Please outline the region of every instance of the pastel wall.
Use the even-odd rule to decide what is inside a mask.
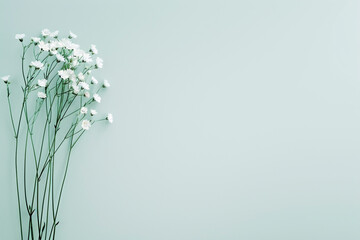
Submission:
[[[62,32],[72,31],[79,36],[78,43],[85,46],[95,42],[104,60],[104,68],[99,77],[110,79],[112,86],[103,97],[102,110],[114,112],[115,124],[93,127],[75,150],[62,202],[58,240],[86,239],[161,240],[360,240],[360,140],[359,11],[358,0],[303,0],[215,1],[211,0],[151,1],[105,1],[73,0],[53,1],[43,0],[27,1],[21,0],[0,2],[0,75],[20,76],[20,48],[13,35],[23,32],[30,36],[45,28]],[[8,240],[19,239],[12,153],[14,149],[7,109],[4,85],[0,86],[0,239]]]

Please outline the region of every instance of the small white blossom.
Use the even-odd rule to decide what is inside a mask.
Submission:
[[[58,73],[61,78],[65,80],[69,78],[69,76],[70,76],[68,71],[66,70],[59,70]]]
[[[42,41],[40,41],[38,47],[43,51],[49,51],[50,49],[50,45],[49,44]]]
[[[62,44],[58,41],[51,41],[49,44],[50,49],[52,50],[56,50],[61,47],[62,47]]]
[[[65,58],[61,55],[60,54],[56,54],[57,61],[60,62],[65,62]]]
[[[78,57],[78,58],[82,57],[85,52],[81,49],[75,49],[73,52],[73,56]]]
[[[86,98],[90,98],[90,93],[89,92],[85,92],[84,95]]]
[[[55,49],[51,50],[50,51],[51,55],[55,55],[58,54],[57,50],[53,50]]]
[[[90,112],[91,116],[93,116],[97,114],[97,111],[95,109],[91,109]]]
[[[74,74],[73,70],[69,69],[65,69],[67,70],[62,70],[58,71],[59,76],[63,79],[65,80],[69,78],[72,78],[70,77],[74,75]]]
[[[88,53],[84,53],[82,57],[82,60],[87,63],[89,63],[93,61],[90,54]]]
[[[91,126],[91,124],[89,120],[83,120],[81,126],[84,130],[89,130]]]
[[[73,67],[77,67],[75,66],[79,65],[79,63],[77,59],[76,58],[72,58],[71,61],[71,66]]]
[[[110,82],[109,84],[108,80],[104,80],[103,87],[107,88],[110,87]]]
[[[30,67],[35,67],[37,69],[42,69],[44,65],[42,62],[38,61],[33,61],[30,63]]]
[[[46,94],[43,92],[38,92],[37,94],[38,98],[45,99],[46,98]]]
[[[73,93],[77,95],[80,91],[80,87],[77,85],[75,84],[77,83],[73,83],[72,85],[73,91]]]
[[[41,35],[45,37],[50,35],[51,33],[49,29],[43,29],[41,33],[43,34]]]
[[[106,118],[110,123],[113,123],[113,115],[110,113],[109,113]]]
[[[15,37],[15,39],[20,40],[18,41],[22,42],[25,36],[25,34],[16,34]]]
[[[83,73],[81,71],[78,75],[78,79],[81,81],[84,81],[85,77]]]
[[[96,60],[96,67],[99,68],[103,68],[103,60],[101,58],[97,57]]]
[[[98,94],[94,94],[93,97],[94,100],[99,103],[101,102],[101,98]]]
[[[83,114],[87,114],[88,110],[86,107],[82,107],[80,110],[80,113]]]
[[[97,51],[96,45],[92,44],[91,45],[90,51],[94,54],[98,54],[98,49]]]
[[[7,76],[3,76],[1,79],[5,82],[3,83],[8,83],[9,81],[10,75],[5,75]]]
[[[78,84],[81,88],[86,90],[90,90],[89,86],[90,85],[85,82],[79,82],[79,84]]]
[[[98,84],[98,80],[96,78],[92,77],[91,79],[91,83],[94,84]]]
[[[31,38],[34,43],[39,43],[41,39],[37,37],[33,37]]]
[[[76,39],[77,37],[78,36],[70,31],[69,34],[69,38],[71,39],[72,38]]]
[[[47,80],[45,79],[39,79],[38,82],[38,86],[42,87],[46,87],[47,83]]]
[[[58,36],[59,32],[58,30],[55,31],[49,34],[50,37],[56,38]]]

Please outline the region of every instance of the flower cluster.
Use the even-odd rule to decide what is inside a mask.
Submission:
[[[111,86],[108,80],[97,80],[92,73],[102,68],[105,62],[98,56],[99,52],[94,43],[84,50],[74,40],[78,36],[71,31],[66,35],[62,37],[58,31],[51,31],[45,28],[39,35],[27,39],[24,34],[16,34],[14,38],[21,42],[22,51],[21,64],[21,87],[23,95],[21,107],[12,109],[12,86],[10,80],[10,74],[0,78],[6,85],[11,124],[15,139],[15,171],[21,239],[55,239],[55,230],[59,223],[57,214],[70,158],[74,147],[82,136],[88,130],[96,123],[102,121],[113,123],[113,117],[112,113],[104,114],[98,114],[96,108],[102,101],[101,93]],[[65,169],[57,171],[64,171],[60,174],[54,174],[54,161],[59,162],[62,158],[56,157],[59,149],[66,151]],[[26,161],[35,162],[36,168],[18,168],[18,164],[26,167]],[[30,177],[34,178],[32,189],[26,189],[30,184],[25,181]],[[33,199],[29,202],[26,194],[32,190]],[[61,188],[54,187],[54,182],[61,182]],[[51,215],[45,210],[53,209]],[[24,147],[25,151],[19,151],[20,146]],[[25,194],[20,194],[19,189],[23,189]],[[25,174],[16,174],[22,170]],[[20,155],[24,156],[21,161]],[[18,115],[16,110],[20,109]],[[62,179],[57,179],[60,175]],[[28,235],[23,236],[23,232]]]
[[[81,108],[80,112],[83,118],[88,114],[87,107],[91,102],[101,103],[101,97],[99,94],[99,89],[94,89],[99,82],[92,74],[92,70],[100,69],[103,68],[103,59],[95,55],[99,53],[96,45],[92,44],[87,52],[79,47],[81,46],[71,40],[77,38],[77,35],[70,31],[67,37],[61,38],[59,36],[59,31],[55,31],[53,32],[48,29],[43,29],[41,32],[41,36],[31,37],[29,45],[33,45],[38,49],[38,53],[35,57],[35,60],[30,63],[29,67],[34,69],[36,71],[44,70],[45,66],[44,61],[40,61],[39,56],[45,54],[51,57],[53,56],[56,61],[61,67],[57,72],[59,79],[64,86],[74,95],[88,99]],[[47,92],[46,90],[49,84],[48,79],[37,79],[37,86],[42,89],[37,92],[37,97],[40,99],[47,99]],[[83,119],[81,125],[84,130],[89,130],[90,126],[96,120],[88,119]],[[23,42],[25,38],[25,34],[16,34],[15,38],[21,42]],[[110,87],[110,84],[108,80],[104,80],[101,87],[106,88]],[[112,114],[108,114],[104,119],[111,123],[113,122]],[[91,109],[89,116],[90,118],[94,117],[97,113],[96,109]],[[10,76],[5,76],[1,78],[5,83],[9,83]]]

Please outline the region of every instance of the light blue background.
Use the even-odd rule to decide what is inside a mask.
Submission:
[[[319,0],[205,1],[197,0],[165,1],[78,1],[18,0],[0,2],[0,76],[10,74],[15,78],[20,76],[20,47],[13,37],[17,33],[36,34],[44,28],[66,32],[70,29],[79,36],[78,41],[83,47],[95,42],[104,60],[104,68],[99,77],[110,79],[112,86],[103,97],[102,110],[114,112],[115,122],[112,126],[103,125],[93,128],[75,151],[61,207],[60,224],[57,232],[59,240],[85,239],[166,240],[360,240],[360,138],[359,19],[358,0]],[[18,239],[18,229],[13,162],[12,158],[13,142],[7,111],[4,85],[0,85],[0,239]]]

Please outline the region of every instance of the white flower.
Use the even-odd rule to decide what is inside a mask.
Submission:
[[[101,98],[98,94],[94,94],[93,97],[94,100],[99,103],[101,102]]]
[[[50,50],[51,55],[54,55],[58,54],[57,50]]]
[[[96,60],[96,67],[99,68],[103,68],[103,60],[101,58],[97,57]]]
[[[97,111],[93,109],[91,109],[90,112],[91,116],[93,116],[97,114]]]
[[[38,92],[37,94],[38,98],[45,99],[46,98],[46,94],[43,92]]]
[[[20,40],[18,41],[22,42],[25,36],[25,34],[16,34],[15,37],[15,39]]]
[[[37,37],[33,37],[31,38],[34,43],[39,43],[41,39]]]
[[[85,92],[84,95],[86,98],[90,98],[90,93],[89,92]]]
[[[75,58],[73,58],[71,62],[71,66],[73,67],[77,67],[75,66],[79,65],[79,63],[77,59]]]
[[[68,71],[66,70],[59,70],[58,73],[61,78],[65,80],[69,78],[69,76],[70,76]]]
[[[59,41],[51,41],[49,44],[49,46],[51,50],[55,50],[63,46],[62,45]]]
[[[92,44],[91,45],[90,51],[94,54],[98,54],[98,49],[97,51],[96,45]]]
[[[5,75],[7,76],[3,76],[1,79],[5,82],[3,83],[8,83],[9,81],[10,75]]]
[[[58,30],[55,31],[49,34],[50,36],[51,37],[56,38],[58,36],[59,32]]]
[[[44,36],[45,37],[50,35],[51,33],[49,29],[43,29],[42,32],[42,36]]]
[[[76,39],[77,37],[78,36],[70,31],[69,34],[69,38],[71,39],[72,38]]]
[[[82,107],[80,110],[80,113],[83,114],[87,114],[88,110],[86,107]]]
[[[109,84],[108,80],[104,80],[103,87],[107,88],[110,87],[110,82]]]
[[[89,120],[83,120],[81,126],[84,130],[89,130],[91,126],[91,124]]]
[[[35,67],[37,69],[42,69],[44,65],[42,62],[38,61],[32,61],[30,64],[31,67]]]
[[[82,88],[86,90],[90,90],[89,86],[90,85],[85,82],[79,82],[79,84],[78,85]]]
[[[60,62],[65,62],[65,58],[61,55],[60,54],[56,54],[57,61]]]
[[[71,42],[71,40],[66,38],[64,38],[60,40],[60,44],[62,44],[62,46],[70,50],[78,49],[79,47],[79,45]]]
[[[69,69],[65,69],[67,70],[62,70],[58,71],[59,76],[63,79],[65,80],[72,77],[74,74],[73,70]]]
[[[88,53],[84,53],[82,57],[82,60],[87,63],[89,63],[93,61],[90,54]]]
[[[78,75],[78,79],[82,81],[84,81],[85,77],[83,73],[81,71]]]
[[[98,80],[93,77],[91,79],[91,83],[94,84],[98,84]]]
[[[50,49],[50,45],[49,44],[42,41],[40,41],[38,46],[41,50],[45,51],[49,51]]]
[[[47,80],[45,79],[39,79],[38,82],[38,86],[42,87],[46,87],[47,83]]]
[[[75,84],[77,83],[73,83],[72,85],[73,91],[73,93],[77,95],[80,91],[80,87],[77,85]]]
[[[113,115],[110,113],[109,112],[106,118],[110,123],[113,123]]]
[[[78,57],[78,58],[82,57],[85,52],[81,49],[75,49],[73,52],[73,56]]]

